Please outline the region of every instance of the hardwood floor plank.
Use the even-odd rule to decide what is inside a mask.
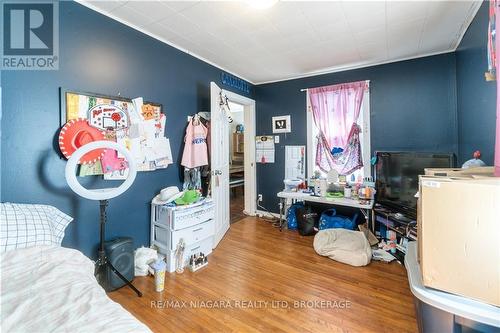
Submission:
[[[209,258],[209,265],[200,271],[193,273],[187,270],[182,274],[167,274],[164,293],[154,292],[154,281],[152,277],[136,278],[134,284],[143,291],[144,296],[138,299],[128,287],[109,293],[110,297],[122,305],[156,332],[390,332],[417,332],[413,302],[404,267],[396,263],[389,264],[374,262],[365,267],[353,267],[317,255],[312,247],[313,237],[304,237],[293,231],[280,231],[265,220],[248,217],[232,225],[225,237]],[[231,305],[215,308],[206,306],[210,302]],[[164,301],[168,306],[159,307],[157,301]],[[338,304],[351,305],[346,308],[339,308]],[[176,302],[187,306],[175,307]],[[284,309],[277,305],[287,305]]]

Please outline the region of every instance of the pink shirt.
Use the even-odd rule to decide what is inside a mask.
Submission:
[[[208,161],[207,138],[208,131],[206,127],[199,121],[197,121],[197,124],[193,124],[194,120],[192,120],[188,125],[186,129],[185,141],[185,145],[182,158],[181,165],[182,165],[188,168],[193,168],[201,166],[208,165]]]

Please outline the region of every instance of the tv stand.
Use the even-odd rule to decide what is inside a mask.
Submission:
[[[386,232],[387,230],[391,230],[396,233],[397,243],[400,244],[405,243],[404,239],[409,241],[413,240],[417,240],[417,230],[416,219],[390,207],[385,206],[378,204],[376,204],[373,209],[374,210],[376,230],[379,231],[380,238],[387,239]],[[404,254],[404,249],[398,246],[398,250]]]

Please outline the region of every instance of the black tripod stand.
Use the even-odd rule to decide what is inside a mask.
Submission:
[[[98,258],[95,264],[95,275],[98,282],[107,291],[109,281],[108,280],[108,273],[109,269],[119,277],[125,283],[132,289],[134,290],[139,297],[142,297],[142,293],[113,266],[106,256],[104,248],[105,231],[106,215],[106,208],[108,204],[109,200],[100,200],[100,243],[98,253]]]

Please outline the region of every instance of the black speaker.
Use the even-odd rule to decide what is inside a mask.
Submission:
[[[129,237],[121,237],[112,240],[106,241],[104,247],[106,255],[109,261],[127,280],[132,281],[134,277],[134,259],[133,240]],[[106,291],[110,291],[115,290],[125,285],[125,282],[116,275],[108,266],[106,277],[106,281],[102,281],[102,285]]]

